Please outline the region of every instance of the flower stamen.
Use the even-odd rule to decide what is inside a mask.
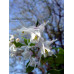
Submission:
[[[45,52],[48,56],[48,52],[45,48]]]
[[[24,31],[21,32],[24,34]]]
[[[34,40],[37,40],[38,39],[38,35],[37,34],[34,38]]]

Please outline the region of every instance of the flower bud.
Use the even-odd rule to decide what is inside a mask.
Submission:
[[[16,42],[19,42],[21,40],[18,38],[17,37]]]
[[[14,40],[14,36],[12,35],[11,34],[10,42],[13,42]]]

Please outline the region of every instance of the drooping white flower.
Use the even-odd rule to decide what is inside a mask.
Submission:
[[[52,56],[53,53],[50,49],[50,48],[45,47],[43,43],[42,46],[40,50],[41,50],[41,54],[45,56],[43,57]]]
[[[53,53],[50,49],[50,45],[58,39],[55,40],[42,42],[41,50],[41,54],[45,55],[44,56],[44,57],[51,56],[52,56]]]

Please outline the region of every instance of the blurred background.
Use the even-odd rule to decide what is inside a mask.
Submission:
[[[20,29],[23,26],[27,27],[35,25],[36,26],[37,26],[43,23],[44,22],[49,20],[49,23],[46,25],[44,34],[43,35],[46,40],[58,39],[53,45],[53,47],[60,47],[64,49],[64,0],[9,0],[9,19],[10,17],[9,22],[9,34],[11,34],[15,35],[16,33],[16,29]],[[18,57],[11,58],[10,56],[10,74],[25,74],[24,71],[25,70],[24,65],[25,65],[24,63],[26,62],[23,62],[23,58],[21,57],[22,58],[20,63]],[[41,74],[39,70],[37,69],[33,70],[36,71],[37,74]],[[17,59],[17,61],[14,60]]]

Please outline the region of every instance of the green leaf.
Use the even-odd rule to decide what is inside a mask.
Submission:
[[[26,64],[26,68],[27,67],[30,61]]]
[[[37,21],[36,25],[37,27],[39,23],[37,19]]]
[[[35,44],[33,43],[31,43],[30,46],[35,46]]]
[[[29,39],[28,39],[24,38],[24,41],[27,46],[30,41]]]
[[[55,56],[57,56],[55,60],[57,64],[64,64],[64,55],[62,54],[58,54]]]
[[[52,56],[48,56],[48,57],[44,58],[44,56],[41,57],[41,63],[42,65],[47,62],[50,64],[50,67],[52,67],[54,69],[54,68],[57,68],[59,65],[64,64],[64,55],[63,54],[58,54],[56,56],[53,55]],[[57,57],[56,56],[57,56]]]
[[[59,48],[59,52],[55,55],[57,56],[55,59],[55,63],[59,65],[62,64],[64,64],[64,49],[60,48],[62,47],[55,48],[57,47],[53,47],[53,49],[58,50]]]
[[[20,47],[24,45],[25,44],[23,44],[19,42],[16,42],[14,39],[14,42],[12,43],[14,43],[16,47]]]
[[[63,54],[64,56],[64,49],[60,48],[62,47],[55,48],[57,47],[52,47],[53,50],[54,48],[57,52],[59,48],[59,50],[58,54]]]
[[[34,43],[30,43],[30,39],[25,39],[27,38],[22,37],[24,40],[24,42],[27,46],[29,42],[30,44],[30,46],[35,46],[35,44]]]
[[[52,56],[49,56],[45,58],[42,54],[41,60],[41,64],[42,64],[47,62],[52,65],[54,63],[53,58]]]
[[[51,48],[57,50],[59,49],[55,47],[54,47]]]
[[[63,50],[60,46],[58,49],[59,49],[59,54],[64,54],[64,48]]]
[[[27,74],[28,73],[33,71],[32,70],[35,68],[31,66],[28,66],[26,69]]]
[[[52,74],[64,74],[64,70],[63,69],[59,70],[53,69],[48,71],[47,70],[47,74],[49,73]]]

